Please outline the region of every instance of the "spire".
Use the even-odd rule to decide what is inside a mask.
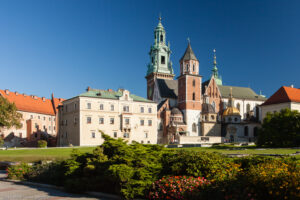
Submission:
[[[234,107],[234,100],[232,92],[232,87],[230,87],[230,93],[228,102],[228,106],[230,107]]]
[[[218,71],[216,57],[216,49],[213,49],[214,57],[213,64],[212,75],[216,81],[216,82],[218,85],[222,85],[222,78],[219,76]]]
[[[185,60],[195,60],[199,61],[198,60],[195,55],[191,47],[190,40],[188,37],[187,41],[188,39],[188,46],[184,54],[180,60],[180,61]]]
[[[218,71],[217,66],[216,55],[216,51],[217,50],[213,49],[214,54],[213,69],[212,70],[214,78],[218,78]]]

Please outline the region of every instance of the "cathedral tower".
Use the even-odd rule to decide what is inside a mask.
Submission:
[[[185,121],[187,125],[187,130],[190,136],[196,136],[200,135],[200,114],[202,105],[201,102],[201,92],[202,76],[199,75],[199,62],[194,53],[191,47],[190,42],[188,42],[188,46],[183,56],[180,60],[180,75],[178,78],[178,106],[184,113]]]
[[[174,76],[174,72],[172,67],[172,63],[170,59],[171,50],[170,49],[170,44],[169,42],[167,46],[166,44],[166,33],[164,28],[161,22],[161,17],[159,17],[159,22],[157,26],[154,31],[154,42],[150,49],[149,56],[150,54],[150,62],[147,67],[148,67],[147,74],[145,78],[147,79],[147,98],[151,100],[153,99],[154,82],[156,78],[163,79],[168,79],[173,80]]]

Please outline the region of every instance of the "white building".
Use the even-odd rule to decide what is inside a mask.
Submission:
[[[86,92],[75,97],[64,101],[63,105],[59,109],[60,128],[59,129],[59,140],[58,144],[61,146],[75,145],[76,146],[88,146],[101,145],[103,142],[100,131],[114,138],[122,138],[126,140],[130,143],[133,141],[144,143],[157,144],[157,104],[154,102],[132,94],[128,91],[119,89],[118,91],[92,89],[88,88]]]
[[[266,101],[261,105],[262,115],[262,119],[265,118],[266,114],[269,112],[273,113],[276,112],[281,112],[279,111],[285,108],[288,108],[292,110],[298,110],[300,113],[300,89],[289,87],[284,86],[279,89]]]

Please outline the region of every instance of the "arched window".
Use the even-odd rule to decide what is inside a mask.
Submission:
[[[195,80],[193,80],[193,85],[195,88]]]
[[[195,64],[193,64],[193,70],[195,73]]]
[[[192,127],[192,131],[195,132],[197,131],[197,128],[196,123],[193,123]]]
[[[189,65],[187,63],[186,67],[186,71],[189,72]]]
[[[245,126],[244,129],[244,136],[248,136],[248,126]]]
[[[236,103],[238,104],[236,106],[239,111],[240,111],[240,103]]]
[[[163,42],[163,35],[160,35],[160,42]]]
[[[193,100],[195,100],[195,93],[193,93]]]

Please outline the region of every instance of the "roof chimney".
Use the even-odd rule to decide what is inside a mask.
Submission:
[[[9,90],[7,89],[5,89],[5,92],[8,96],[9,94]]]
[[[294,88],[294,85],[293,84],[289,87]]]
[[[42,99],[45,103],[46,98],[45,100],[45,97],[42,97]]]
[[[25,98],[27,96],[24,92],[23,95]]]
[[[106,90],[109,92],[113,92],[113,90],[111,89]]]
[[[15,95],[19,95],[19,94],[16,90]]]
[[[90,91],[91,88],[88,86],[86,90],[86,91]]]

